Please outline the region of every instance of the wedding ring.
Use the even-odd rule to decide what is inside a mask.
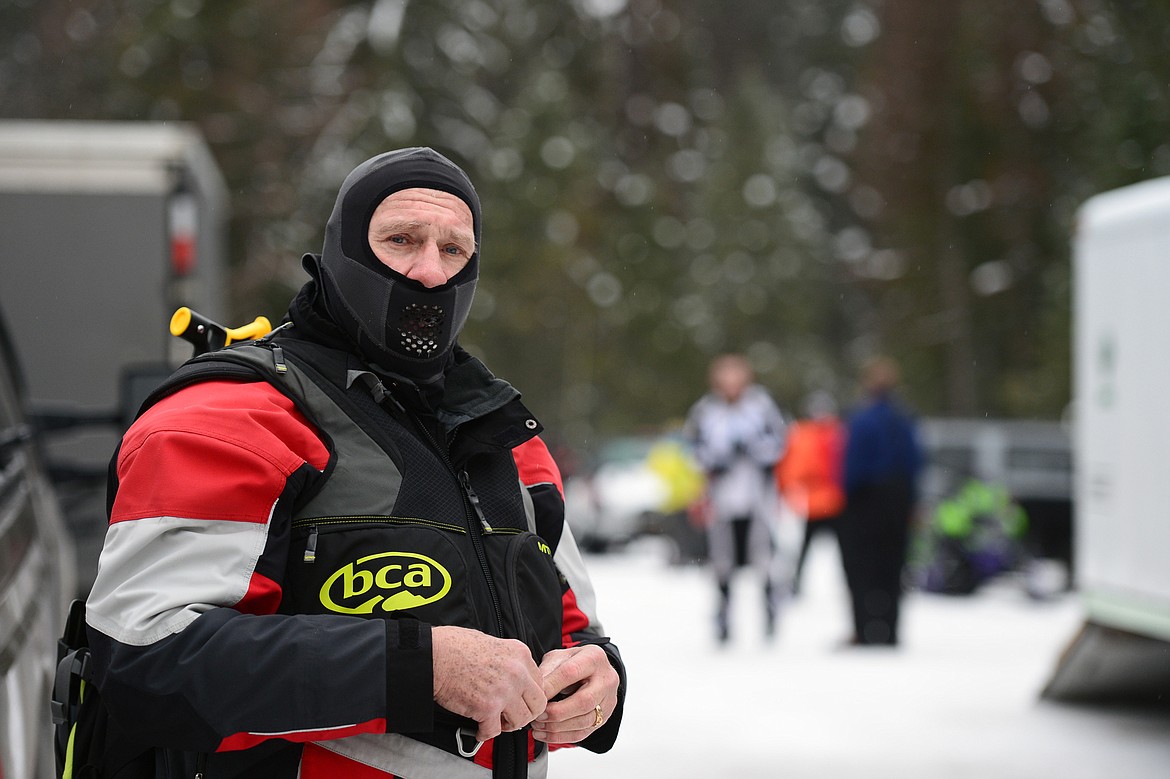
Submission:
[[[597,704],[594,709],[595,715],[594,727],[596,728],[601,726],[603,724],[604,718],[602,707],[600,704]]]

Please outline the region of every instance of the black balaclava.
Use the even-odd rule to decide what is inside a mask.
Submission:
[[[327,225],[321,261],[321,283],[327,310],[369,361],[379,367],[422,384],[434,381],[442,374],[456,340],[467,319],[477,281],[481,228],[480,202],[471,181],[457,165],[430,148],[420,147],[387,152],[366,161],[351,172],[343,183]],[[368,225],[377,206],[391,193],[410,188],[426,188],[446,192],[463,200],[471,210],[476,248],[467,265],[443,285],[429,289],[383,265],[368,244]]]

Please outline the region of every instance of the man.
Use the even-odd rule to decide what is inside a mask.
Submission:
[[[852,645],[897,645],[902,587],[902,574],[908,547],[910,526],[917,499],[917,482],[923,459],[913,419],[895,403],[893,395],[899,380],[896,366],[889,358],[873,358],[864,366],[862,379],[868,402],[851,416],[848,423],[844,463],[846,509],[838,524],[838,535],[851,601],[854,629]]]
[[[311,279],[292,302],[286,323],[262,342],[211,353],[188,363],[153,399],[120,445],[111,482],[111,523],[86,614],[99,688],[113,721],[154,749],[156,776],[259,777],[543,777],[549,744],[573,744],[604,752],[614,743],[624,700],[624,667],[596,620],[592,590],[563,514],[560,476],[519,393],[456,345],[478,278],[481,232],[479,197],[462,169],[429,148],[392,151],[367,161],[346,177],[327,225],[323,253],[304,258]]]
[[[708,525],[708,552],[719,593],[716,617],[716,638],[722,643],[730,639],[731,581],[736,568],[752,562],[763,582],[766,636],[774,634],[778,603],[775,532],[776,491],[772,472],[782,452],[784,441],[784,418],[765,389],[755,384],[751,364],[740,354],[726,354],[713,360],[708,374],[710,389],[690,410],[685,428],[696,458],[707,477],[710,514]]]

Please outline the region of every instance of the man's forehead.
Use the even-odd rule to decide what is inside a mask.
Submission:
[[[368,227],[369,240],[400,231],[437,231],[447,240],[467,243],[469,250],[474,251],[476,243],[474,217],[468,204],[460,198],[445,191],[426,188],[409,188],[393,192],[382,200],[371,217]]]
[[[384,211],[399,207],[419,207],[434,206],[450,208],[458,212],[470,222],[472,221],[472,212],[467,203],[461,198],[448,192],[435,189],[419,187],[412,187],[396,191],[387,196],[378,204],[376,211]]]

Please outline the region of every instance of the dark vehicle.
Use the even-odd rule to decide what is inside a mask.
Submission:
[[[22,379],[10,340],[0,316],[0,776],[4,779],[40,779],[54,774],[49,705],[57,641],[69,600],[75,595],[76,579],[73,548],[58,504],[42,464],[37,436],[26,414]]]
[[[78,552],[80,585],[84,591],[92,582],[105,528],[105,479],[107,463],[133,407],[123,399],[140,398],[190,354],[185,344],[167,335],[167,323],[178,306],[189,306],[218,321],[225,317],[227,299],[224,280],[227,193],[221,175],[204,141],[193,126],[174,122],[96,122],[0,120],[0,230],[7,253],[0,299],[14,343],[20,348],[31,413],[43,436],[44,461]]]

